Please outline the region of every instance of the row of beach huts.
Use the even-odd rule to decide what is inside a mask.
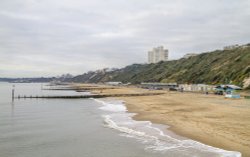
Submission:
[[[230,84],[224,85],[216,85],[198,84],[186,84],[168,83],[158,83],[150,82],[146,83],[144,82],[139,85],[138,86],[138,87],[151,90],[167,90],[171,91],[190,92],[194,92],[198,93],[211,94],[211,93],[219,95],[223,95],[227,98],[240,98],[239,90],[240,92],[242,89],[241,87],[234,85]],[[125,86],[130,84],[122,84],[122,82],[108,82],[105,84],[116,86]]]

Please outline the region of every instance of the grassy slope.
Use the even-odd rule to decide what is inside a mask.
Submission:
[[[232,83],[242,85],[244,78],[250,77],[250,47],[245,48],[237,48],[233,50],[214,51],[214,52],[200,54],[200,55],[186,59],[174,60],[172,61],[162,62],[155,64],[137,64],[131,65],[121,69],[111,72],[105,72],[107,73],[100,72],[94,76],[90,74],[84,74],[79,76],[75,80],[83,82],[95,82],[117,81],[137,83],[144,82],[167,82],[190,83],[205,83],[209,84],[228,83]]]

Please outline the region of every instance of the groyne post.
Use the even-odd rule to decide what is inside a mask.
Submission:
[[[15,93],[15,85],[13,85],[12,88],[12,101],[14,101]]]

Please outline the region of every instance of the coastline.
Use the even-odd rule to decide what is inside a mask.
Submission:
[[[146,120],[137,120],[132,117],[138,113],[132,113],[127,110],[127,107],[123,101],[119,99],[110,98],[106,98],[102,99],[92,99],[103,105],[99,109],[109,112],[101,116],[104,118],[104,125],[109,128],[119,131],[121,136],[125,136],[126,137],[135,139],[143,144],[145,148],[143,149],[153,152],[158,152],[166,155],[177,156],[186,156],[185,152],[186,153],[190,153],[189,155],[212,157],[213,156],[238,157],[242,154],[236,151],[231,151],[225,150],[207,145],[198,141],[192,140],[189,138],[181,136],[168,129],[169,126],[162,124],[156,123]]]
[[[241,152],[243,157],[250,157],[250,105],[250,101],[245,99],[235,100],[225,99],[221,96],[187,93],[169,92],[164,90],[165,94],[161,95],[153,96],[125,97],[120,97],[119,99],[124,101],[129,113],[138,113],[132,118],[139,121],[150,121],[153,123],[171,126],[167,129],[172,131],[178,135],[189,138],[202,143],[215,147],[230,151],[237,151]],[[143,89],[131,87],[120,87],[116,89],[108,89],[100,92],[105,93],[129,93],[152,92],[158,92],[156,91],[151,91]]]
[[[131,98],[127,97],[121,99],[124,100],[128,110],[127,112],[138,113],[132,118],[139,121],[143,121],[148,120],[154,123],[166,125],[170,126],[168,130],[172,131],[178,135],[182,136],[204,143],[204,144],[230,151],[238,151],[242,153],[242,157],[250,157],[250,141],[249,122],[246,121],[242,122],[246,114],[243,114],[242,118],[239,118],[238,123],[230,120],[234,117],[242,113],[238,110],[236,114],[232,115],[228,120],[222,120],[229,115],[224,115],[223,111],[220,111],[215,114],[207,114],[204,112],[210,112],[205,108],[194,108],[190,110],[190,106],[183,108],[181,105],[175,109],[173,109],[177,111],[167,111],[167,108],[171,108],[173,107],[159,107],[164,104],[149,105],[150,101],[149,99],[154,99],[149,97],[143,100],[143,98],[137,98],[141,100],[139,103],[135,98]],[[191,115],[192,111],[198,113],[198,115]],[[169,105],[173,102],[169,102],[164,105],[170,104]],[[227,114],[231,114],[229,110]],[[187,94],[188,96],[193,95],[191,94]],[[250,117],[246,118],[249,121]],[[185,106],[188,103],[184,103]],[[176,115],[175,112],[178,114],[180,115]],[[145,106],[141,104],[146,104]],[[157,101],[159,102],[159,98]],[[245,126],[247,122],[248,124]]]

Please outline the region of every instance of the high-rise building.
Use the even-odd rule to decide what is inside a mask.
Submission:
[[[153,48],[153,50],[148,52],[148,63],[156,63],[162,61],[167,61],[168,59],[168,51],[166,48],[165,50],[163,46],[158,46],[160,47]]]

